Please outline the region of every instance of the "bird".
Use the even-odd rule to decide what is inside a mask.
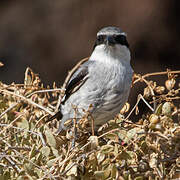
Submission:
[[[80,65],[71,77],[68,82],[65,88],[65,95],[62,101],[58,112],[49,119],[50,120],[57,119],[61,120],[57,133],[61,132],[62,129],[67,130],[64,124],[67,120],[75,118],[75,109],[72,107],[77,107],[76,112],[76,118],[78,119],[82,118],[84,114],[89,108],[91,104],[90,110],[91,116],[94,120],[94,130],[97,131],[99,127],[106,123],[117,115],[127,101],[130,91],[132,82],[133,70],[130,64],[131,57],[130,53],[129,46],[127,39],[127,34],[117,27],[111,26],[102,28],[100,31],[98,31],[92,53],[87,61]]]

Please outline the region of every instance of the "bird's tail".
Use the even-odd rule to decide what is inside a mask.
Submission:
[[[49,118],[46,122],[46,123],[51,121],[55,119],[59,120],[62,119],[63,116],[60,110],[58,112]]]

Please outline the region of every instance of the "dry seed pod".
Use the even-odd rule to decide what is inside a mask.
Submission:
[[[175,95],[179,94],[179,90],[178,89],[174,91],[174,93]]]
[[[129,111],[130,107],[130,104],[129,103],[125,103],[125,104],[121,110],[120,111],[121,114],[123,114]]]
[[[147,98],[151,97],[151,92],[149,88],[150,87],[146,87],[145,89],[144,87],[144,95],[143,95],[145,99],[149,99]]]
[[[73,132],[69,130],[69,131],[66,132],[66,138],[70,140],[73,139]]]
[[[156,116],[157,115],[160,115],[162,111],[162,106],[163,104],[162,103],[158,105],[155,111]]]
[[[149,128],[152,130],[160,130],[161,132],[162,128],[162,125],[160,123],[154,124],[155,123],[150,123]]]
[[[150,123],[151,123],[155,124],[159,122],[159,117],[155,114],[151,114],[149,118]]]
[[[178,166],[180,169],[180,158],[177,158],[176,161],[177,168]]]
[[[148,127],[149,129],[154,130],[155,129],[155,125],[157,124],[151,123],[150,123]]]
[[[159,123],[158,122],[155,126],[155,129],[161,131],[162,129],[162,125]]]
[[[146,161],[140,160],[139,162],[138,171],[143,172],[147,171],[149,168],[148,163]]]
[[[164,90],[165,92],[165,87],[163,86],[159,86],[155,88],[156,93],[161,94],[163,94]]]
[[[176,82],[175,79],[168,79],[167,81],[166,79],[165,85],[168,90],[171,90],[174,86]]]
[[[153,90],[154,89],[155,89],[157,85],[156,82],[150,81],[149,80],[149,84]]]
[[[165,115],[170,115],[172,111],[171,112],[172,106],[173,105],[169,102],[165,102],[162,107],[162,114]]]

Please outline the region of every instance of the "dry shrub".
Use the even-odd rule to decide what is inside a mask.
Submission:
[[[102,129],[97,136],[93,136],[85,129],[88,122],[87,117],[82,118],[76,125],[77,131],[74,147],[72,148],[73,137],[75,127],[70,128],[69,130],[58,135],[54,133],[58,125],[56,120],[49,123],[45,123],[49,115],[53,115],[59,105],[61,98],[57,100],[64,88],[58,89],[54,82],[53,89],[45,88],[37,74],[34,74],[30,68],[26,68],[24,84],[17,84],[13,83],[9,85],[0,83],[0,154],[0,179],[123,179],[180,179],[180,109],[179,105],[180,95],[180,84],[177,77],[180,71],[170,71],[148,74],[143,76],[139,75],[134,76],[134,84],[138,82],[144,83],[148,86],[144,90],[144,95],[138,97],[138,103],[142,98],[150,109],[148,113],[144,114],[137,123],[132,123],[131,116],[119,115],[113,120],[109,121]],[[151,76],[160,76],[163,75],[168,76],[163,85],[159,85],[155,82],[151,80]],[[128,103],[120,113],[127,112],[129,108]],[[140,111],[137,104],[133,110]],[[156,109],[152,112],[154,103]]]

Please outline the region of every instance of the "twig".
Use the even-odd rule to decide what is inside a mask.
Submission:
[[[77,116],[77,108],[76,107],[72,108],[74,109],[74,114],[73,123],[74,129],[73,127],[74,131],[73,134],[74,136],[72,142],[72,146],[71,144],[72,147],[70,148],[74,148],[76,139],[77,137],[77,120],[76,122]]]
[[[61,88],[57,88],[55,89],[41,90],[36,91],[31,93],[32,94],[27,95],[27,99],[28,98],[35,94],[40,93],[50,92],[57,91],[62,91],[62,89]],[[3,116],[9,111],[18,105],[20,102],[18,103],[16,103],[11,106],[2,113],[0,114],[0,118]]]
[[[169,140],[167,137],[159,133],[151,132],[140,132],[136,134],[143,134],[150,135],[154,135],[158,136],[167,140]]]
[[[62,88],[55,88],[57,89],[53,89],[41,90],[35,91],[28,95],[27,97],[29,97],[35,94],[40,93],[52,92],[57,91],[62,91]]]
[[[18,116],[12,121],[10,122],[12,123],[8,124],[7,125],[0,133],[1,134],[3,134],[4,131],[12,126],[12,124],[18,120],[22,115],[23,117],[23,114],[21,114]],[[0,125],[2,125],[1,123]],[[3,123],[3,125],[4,125],[4,124]]]
[[[34,127],[34,130],[40,122],[46,117],[49,115],[46,114],[40,118],[36,123]]]
[[[167,97],[166,100],[168,101],[172,100],[176,100],[180,99],[180,97]]]
[[[138,74],[139,78],[138,76],[138,79],[134,80],[133,84],[138,83],[136,82],[143,81],[141,80],[147,77],[159,75],[166,75],[170,73],[172,74],[176,74],[180,73],[180,70],[176,70],[178,71],[171,71],[159,72],[149,73],[142,76]]]
[[[4,90],[0,89],[0,91],[6,93],[6,94],[10,94],[20,98],[25,101],[33,105],[34,106],[35,106],[43,110],[49,114],[51,115],[55,114],[53,113],[47,109],[40,105],[34,102],[26,97],[23,96],[7,90]]]
[[[90,112],[93,107],[93,106],[94,105],[90,104],[86,113],[87,117],[90,116],[91,120],[91,126],[92,136],[96,135],[95,134],[95,131],[94,128],[95,130],[94,126],[95,128],[94,119],[92,115],[91,112]]]
[[[92,135],[93,137],[95,133],[94,128],[94,120],[93,116],[91,116],[92,128]]]
[[[111,133],[121,130],[118,128],[114,129],[113,129],[109,131],[102,134],[103,135],[98,136],[98,140],[99,139],[110,133]]]
[[[50,179],[56,180],[55,177],[51,174],[52,170],[53,172],[55,168],[56,167],[52,166],[49,171],[45,173],[45,175],[41,178],[37,180],[42,180],[47,179],[47,175],[49,177],[50,175]],[[59,179],[59,176],[58,177]]]
[[[3,112],[0,114],[0,118],[5,115],[5,114],[16,106],[18,106],[16,105],[20,103],[16,103],[12,105]]]
[[[31,148],[23,147],[18,147],[12,146],[7,148],[9,149],[22,150],[27,151],[31,151]],[[40,151],[36,149],[35,151],[37,152],[41,152]]]
[[[73,163],[61,174],[64,175],[75,165],[79,165],[78,164],[74,162],[75,163]]]
[[[17,154],[18,154],[19,157],[27,161],[36,167],[42,170],[43,170],[43,168],[39,166],[30,160],[26,158],[20,153],[14,149],[12,150]],[[1,140],[9,147],[11,147],[11,145],[7,142],[5,140]]]
[[[69,144],[68,147],[67,154],[66,152],[65,161],[68,157],[71,149],[71,144]],[[65,164],[63,164],[60,170],[60,172],[61,174],[64,168]]]
[[[66,163],[69,159],[69,156],[68,158],[71,148],[71,143],[70,145],[69,143],[68,148],[64,161],[63,160],[64,163],[60,163],[62,164],[58,166],[61,167],[59,173],[60,171],[60,175],[61,174],[64,168],[65,165],[65,161]],[[49,174],[50,176],[51,172],[55,169],[51,169],[39,180],[43,179],[42,180],[44,180],[44,178],[46,178]],[[56,163],[59,159],[61,157],[57,157],[57,159],[56,157],[54,163]]]
[[[14,129],[16,129],[21,131],[25,131],[35,135],[39,136],[42,142],[43,146],[47,146],[46,145],[45,141],[41,133],[34,132],[26,129],[13,126],[12,125],[15,121],[13,123],[9,124],[0,124],[0,126],[5,126],[6,128],[5,129],[10,128],[10,127]],[[4,129],[0,132],[0,134],[4,132]]]
[[[21,172],[21,170],[16,164],[10,157],[5,156],[4,158],[6,159],[16,172],[19,173]]]
[[[134,106],[128,115],[125,119],[126,120],[127,120],[135,109],[138,105],[141,99],[142,100],[143,100],[145,104],[149,107],[151,111],[155,111],[154,110],[145,100],[141,94],[139,94],[137,100],[136,104]]]

